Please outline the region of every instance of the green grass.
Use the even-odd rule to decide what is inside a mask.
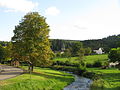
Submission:
[[[93,62],[100,60],[98,61],[104,62],[108,60],[108,55],[106,54],[102,54],[104,55],[95,55],[85,56],[84,59],[86,63],[92,63],[90,64],[95,63]],[[54,61],[62,61],[64,62],[70,59],[67,58],[64,58],[58,57],[60,58],[55,58]],[[76,61],[77,57],[71,57],[70,61],[73,62],[77,62],[77,59]]]
[[[120,70],[119,70],[115,68],[106,69],[94,68],[89,68],[86,70],[91,71],[98,73],[102,73],[101,79],[95,80],[94,81],[92,87],[92,89],[90,90],[120,90]],[[100,61],[103,63],[107,61],[108,59],[108,55],[106,54],[102,54],[104,55],[95,55],[85,56],[85,62],[88,63],[93,64],[94,62],[99,60]],[[67,58],[56,58],[53,60],[58,61],[62,61],[64,62],[69,59]],[[77,57],[72,57],[71,60],[71,62],[78,62],[76,61]]]
[[[29,73],[23,74],[14,78],[9,79],[0,81],[0,90],[62,90],[62,89],[73,81],[74,81],[74,77],[70,74],[62,72],[63,71],[58,71],[47,68],[43,68],[35,67],[34,71],[31,75],[31,77]],[[26,68],[25,66],[24,68]]]
[[[93,85],[97,87],[95,89],[95,87],[91,89],[94,90],[120,90],[120,70],[114,68],[108,69],[93,68],[92,68],[87,69],[90,71],[97,72],[102,72],[103,73],[102,80],[103,81],[105,82],[101,82],[101,80],[94,81]],[[103,83],[104,89],[99,88],[100,84],[101,86]]]
[[[75,61],[76,58],[77,60],[77,57],[71,57],[70,59],[68,58],[57,57],[53,59],[55,60],[53,61],[61,61],[66,62],[64,61],[70,60]]]
[[[107,54],[103,54],[101,55],[95,55],[85,56],[85,61],[88,63],[92,63],[90,64],[95,63],[93,62],[100,60],[98,61],[104,62],[108,60],[108,55]]]

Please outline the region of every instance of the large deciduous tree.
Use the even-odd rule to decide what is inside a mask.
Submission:
[[[22,61],[20,60],[28,61],[32,69],[30,70],[33,70],[33,66],[39,66],[37,65],[46,66],[50,64],[50,60],[53,54],[52,50],[50,49],[50,45],[48,37],[49,37],[49,32],[50,30],[48,24],[46,23],[46,19],[42,16],[37,13],[39,12],[31,12],[27,14],[26,14],[20,22],[19,25],[16,26],[14,32],[14,36],[12,38],[12,42],[13,58]]]

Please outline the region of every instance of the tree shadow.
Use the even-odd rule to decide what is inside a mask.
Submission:
[[[71,80],[73,78],[68,76],[71,76],[69,75],[63,75],[54,73],[50,73],[46,72],[48,73],[44,72],[46,73],[33,72],[32,71],[32,75],[35,75],[44,77],[50,79],[56,79],[60,81],[68,82],[69,81],[73,82],[74,80],[75,79]]]
[[[66,76],[70,76],[72,75],[67,75],[69,74],[65,75],[56,73],[50,72],[44,72],[46,73],[56,75]]]

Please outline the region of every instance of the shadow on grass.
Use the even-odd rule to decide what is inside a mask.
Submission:
[[[65,75],[63,74],[65,73],[61,74],[49,72],[44,72],[46,73],[55,75],[67,76],[72,76],[67,74]]]
[[[50,79],[56,79],[60,81],[68,82],[69,81],[73,82],[75,80],[71,78],[73,77],[70,77],[70,75],[65,75],[53,73],[47,73],[49,72],[45,73],[33,72],[32,71],[32,75],[35,75],[44,77]],[[72,79],[72,80],[71,81],[71,79]]]

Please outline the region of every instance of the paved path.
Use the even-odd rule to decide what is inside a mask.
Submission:
[[[78,77],[77,75],[73,75],[75,76],[75,81],[73,83],[63,89],[66,90],[90,90],[90,85],[92,82],[92,80],[82,77]]]
[[[13,66],[0,65],[0,80],[4,80],[7,79],[12,78],[19,75],[23,73],[23,70],[19,68],[11,67]],[[2,70],[2,71],[1,72],[1,70]]]

